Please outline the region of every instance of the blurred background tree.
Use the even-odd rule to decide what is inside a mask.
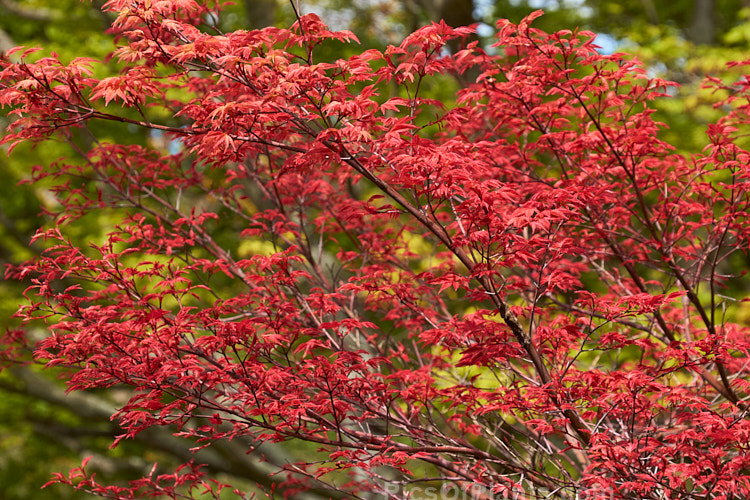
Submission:
[[[489,41],[496,18],[508,18],[515,23],[539,7],[547,13],[534,25],[548,31],[580,27],[594,31],[603,50],[632,52],[650,72],[681,84],[673,98],[658,101],[658,120],[670,125],[663,137],[683,151],[699,151],[705,143],[705,127],[723,112],[712,105],[722,97],[699,88],[707,73],[730,80],[740,77],[725,69],[726,61],[746,59],[750,42],[750,0],[738,0],[428,0],[292,0],[304,12],[315,11],[335,29],[348,29],[356,33],[365,48],[397,44],[419,25],[442,19],[451,26],[480,23],[479,33]],[[107,480],[128,478],[135,470],[139,475],[154,461],[184,460],[191,452],[168,433],[145,432],[139,440],[108,451],[108,447],[118,431],[108,420],[117,402],[96,394],[67,396],[51,374],[31,365],[13,367],[0,373],[0,488],[3,500],[78,498],[73,490],[56,487],[39,491],[52,472],[77,466],[83,456],[94,455],[97,472]],[[0,0],[0,52],[17,45],[41,46],[68,61],[80,55],[104,60],[113,47],[113,38],[104,32],[113,18],[100,10],[104,0]],[[42,185],[17,184],[28,177],[32,165],[50,163],[67,153],[65,144],[45,145],[38,149],[21,148],[10,158],[0,154],[0,172],[6,182],[0,183],[0,264],[18,263],[30,258],[41,249],[30,242],[35,229],[45,221],[38,207],[54,208],[54,200]],[[256,28],[270,25],[291,26],[296,16],[288,0],[239,0],[225,9],[219,28],[225,31]],[[273,480],[266,477],[271,466],[246,460],[243,451],[247,443],[236,443],[223,449],[202,452],[197,458],[209,464],[211,472],[269,486]],[[0,282],[0,320],[8,330],[15,326],[11,317],[21,300],[24,284],[5,281]],[[100,219],[94,213],[81,224],[79,238],[91,242],[118,221]],[[169,147],[145,132],[132,127],[126,140],[155,147]],[[426,97],[450,99],[460,83],[455,81],[427,90]],[[331,59],[348,56],[353,48],[338,44],[323,55]],[[284,449],[268,450],[270,461],[284,462]],[[0,115],[0,125],[4,129],[9,119]],[[313,491],[308,498],[321,497]]]

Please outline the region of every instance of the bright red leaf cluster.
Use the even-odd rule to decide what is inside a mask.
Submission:
[[[69,390],[130,386],[133,396],[114,416],[127,439],[148,428],[168,425],[192,447],[209,447],[218,440],[247,439],[247,453],[267,461],[263,450],[312,442],[296,463],[278,463],[277,488],[290,496],[309,488],[330,488],[335,496],[404,498],[421,487],[450,484],[477,498],[747,498],[750,494],[748,327],[736,322],[741,305],[722,289],[747,287],[736,274],[750,242],[750,158],[738,131],[748,125],[750,82],[734,84],[726,118],[710,127],[704,152],[688,159],[658,139],[649,101],[664,94],[669,82],[653,79],[623,55],[599,55],[588,32],[545,33],[529,27],[537,13],[517,25],[501,20],[492,53],[473,43],[452,55],[445,44],[473,32],[440,24],[420,28],[398,46],[333,61],[316,60],[316,46],[357,40],[350,32],[331,32],[315,15],[302,16],[292,28],[220,33],[203,23],[218,12],[191,0],[109,0],[104,9],[117,14],[119,76],[96,79],[97,62],[83,58],[67,63],[27,51],[7,55],[0,64],[0,104],[17,117],[3,144],[66,140],[80,155],[32,169],[33,181],[50,178],[60,206],[53,224],[37,233],[47,247],[43,257],[8,270],[7,277],[32,280],[20,316],[30,323],[45,321],[50,335],[37,345],[36,360],[69,369]],[[223,488],[194,463],[171,474],[147,476],[127,486],[100,484],[82,468],[55,480],[110,498],[199,496]],[[102,120],[152,129],[152,145],[113,144],[96,132]],[[428,80],[478,74],[449,104],[422,97]],[[69,230],[93,214],[109,214],[117,222],[103,240],[84,244]]]

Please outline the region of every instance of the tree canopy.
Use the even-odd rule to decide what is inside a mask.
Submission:
[[[23,181],[9,208],[22,215],[41,196],[41,220],[10,215],[6,278],[25,301],[4,338],[2,388],[17,395],[0,409],[45,431],[54,447],[49,458],[93,454],[74,467],[63,463],[50,484],[112,498],[247,498],[280,494],[297,498],[404,498],[450,492],[477,498],[745,498],[750,492],[747,449],[748,327],[743,308],[748,227],[747,78],[705,83],[717,106],[699,149],[683,153],[698,137],[675,146],[664,140],[653,103],[672,94],[673,84],[623,54],[601,54],[590,31],[537,29],[538,11],[516,22],[498,20],[492,47],[479,42],[474,29],[433,22],[384,49],[357,46],[354,32],[329,28],[318,15],[291,9],[291,27],[238,28],[221,16],[238,16],[243,6],[226,7],[189,0],[109,0],[93,18],[113,25],[87,58],[76,41],[65,54],[23,48],[8,50],[0,61],[0,105],[7,112],[9,171]],[[41,19],[31,30],[61,48],[69,41]],[[41,227],[27,246],[23,237],[37,221]],[[103,47],[110,34],[118,41],[113,54]],[[748,62],[739,61],[728,69],[742,75]],[[31,27],[3,28],[11,38]],[[65,381],[68,395],[45,372]]]

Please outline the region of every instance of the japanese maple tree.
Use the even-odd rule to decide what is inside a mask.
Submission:
[[[316,15],[304,15],[292,27],[220,33],[218,6],[187,0],[108,0],[103,9],[114,14],[120,76],[96,78],[99,62],[82,57],[67,63],[27,48],[11,51],[0,61],[0,104],[15,118],[2,144],[65,142],[79,154],[30,169],[30,179],[49,187],[58,205],[35,238],[47,248],[42,257],[8,269],[5,277],[30,281],[19,314],[27,326],[44,324],[48,335],[34,344],[33,360],[24,356],[32,341],[20,330],[6,334],[5,364],[34,362],[61,369],[70,391],[130,391],[113,418],[123,430],[112,445],[152,428],[167,428],[194,450],[237,439],[253,461],[275,466],[266,490],[301,499],[311,490],[348,498],[407,498],[450,487],[469,498],[747,498],[750,494],[748,329],[741,320],[744,259],[750,236],[750,157],[741,131],[748,126],[750,84],[745,78],[727,87],[714,80],[727,116],[708,128],[706,149],[687,158],[660,141],[649,103],[669,88],[622,54],[601,55],[588,32],[543,33],[529,26],[538,12],[517,25],[501,20],[491,52],[473,41],[451,54],[445,44],[468,38],[474,30],[433,23],[408,36],[402,44],[333,61],[317,59],[320,45],[357,42],[352,32],[332,32]],[[127,484],[102,484],[86,467],[55,474],[53,480],[107,498],[248,498],[260,493],[252,484],[226,484],[192,460],[174,470],[155,469]],[[114,143],[98,129],[103,120],[152,130],[150,145]],[[478,75],[447,104],[422,95],[427,84]],[[76,228],[105,212],[118,220],[99,241],[80,241]],[[295,462],[273,462],[275,449],[297,450]]]

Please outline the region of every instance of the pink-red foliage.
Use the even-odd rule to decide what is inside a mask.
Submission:
[[[60,206],[53,223],[37,233],[47,249],[41,258],[7,270],[7,277],[31,280],[20,316],[29,323],[44,321],[50,334],[36,348],[35,360],[69,369],[68,390],[132,387],[132,397],[113,416],[127,439],[150,427],[167,426],[191,447],[209,447],[218,440],[249,439],[257,448],[312,443],[295,463],[278,464],[287,495],[324,486],[350,496],[385,495],[398,499],[423,484],[451,484],[478,498],[747,498],[750,494],[748,328],[733,322],[741,303],[721,294],[749,243],[750,157],[736,134],[749,123],[749,82],[734,85],[725,119],[709,127],[707,149],[687,159],[659,140],[649,101],[663,95],[669,83],[653,78],[622,54],[601,55],[586,32],[543,33],[529,26],[536,14],[516,25],[501,20],[492,53],[472,44],[452,55],[446,42],[472,32],[435,23],[411,34],[401,45],[333,61],[317,61],[316,45],[357,40],[350,32],[332,32],[314,15],[303,16],[292,28],[210,34],[201,20],[215,13],[191,0],[110,0],[104,7],[118,16],[112,27],[122,43],[113,55],[123,68],[119,76],[96,79],[96,61],[10,53],[0,64],[0,104],[16,116],[3,144],[65,140],[80,154],[30,171],[34,182],[48,177]],[[191,462],[170,475],[151,475],[126,485],[100,485],[81,468],[54,480],[112,498],[217,494],[221,487]],[[151,129],[168,143],[112,144],[96,135],[103,120]],[[420,95],[429,79],[478,74],[449,104]],[[107,236],[86,246],[68,231],[94,212],[116,220]]]

